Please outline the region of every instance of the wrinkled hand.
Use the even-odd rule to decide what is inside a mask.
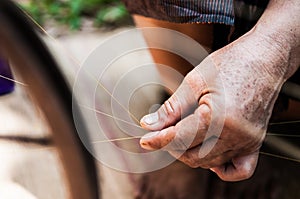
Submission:
[[[141,123],[142,127],[153,132],[146,135],[139,141],[142,147],[149,150],[165,150],[178,159],[191,167],[200,167],[210,169],[216,173],[220,178],[226,181],[237,181],[251,177],[256,167],[260,147],[264,139],[268,122],[279,91],[289,72],[287,68],[288,64],[284,53],[269,41],[259,36],[248,34],[233,43],[208,56],[203,62],[187,75],[182,83],[175,93],[162,105],[158,111],[142,118]]]

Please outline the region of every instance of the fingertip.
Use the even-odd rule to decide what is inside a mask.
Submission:
[[[158,122],[159,118],[158,114],[159,113],[155,112],[144,116],[141,120],[141,122],[140,120],[141,125],[148,126],[150,126]]]
[[[144,116],[140,121],[140,123],[141,127],[145,129],[150,131],[154,131],[161,130],[163,127],[162,121],[159,116],[159,113],[157,112],[155,112]]]
[[[157,136],[159,132],[153,132],[149,133],[143,136],[140,140],[140,145],[143,149],[150,150],[155,150],[157,148],[154,144],[154,140],[156,136]]]
[[[144,141],[140,141],[140,145],[143,149],[148,150],[156,150],[150,145],[148,145],[150,144]]]
[[[151,130],[147,123],[146,124],[143,120],[143,117],[140,121],[140,125],[143,129],[147,130]]]

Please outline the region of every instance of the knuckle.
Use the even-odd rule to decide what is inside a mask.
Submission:
[[[161,132],[160,136],[161,136],[160,142],[160,146],[165,148],[167,150],[173,150],[175,149],[173,145],[174,140],[176,132],[174,127],[173,126],[169,127],[169,128],[162,131]]]
[[[170,125],[168,124],[174,120],[174,119],[178,117],[179,113],[177,113],[181,110],[178,110],[179,105],[175,105],[178,103],[176,98],[177,97],[173,96],[170,98],[162,104],[161,108],[158,110],[159,118],[160,118],[164,121],[166,125]]]
[[[243,169],[240,173],[240,179],[243,180],[248,179],[253,176],[254,172],[254,169]]]
[[[172,127],[172,129],[174,133],[175,136],[174,141],[174,146],[176,149],[177,150],[185,151],[189,149],[190,141],[189,139],[186,139],[186,135],[182,133],[179,132],[181,132],[180,130],[180,126],[179,128],[176,124],[176,126]],[[189,154],[188,152],[187,154]]]
[[[188,159],[188,160],[185,161],[185,165],[186,163],[189,167],[193,168],[197,168],[201,166],[196,162],[198,161]]]
[[[193,168],[197,168],[200,167],[196,164],[193,164],[193,163],[189,165],[189,167]]]
[[[203,168],[202,166],[204,165],[200,164],[203,162],[199,159],[200,158],[194,157],[195,156],[188,153],[185,153],[183,157],[182,159],[181,157],[181,161],[185,163],[187,165],[192,168],[199,168],[199,167]]]
[[[175,110],[174,107],[174,103],[177,103],[173,101],[171,97],[169,100],[165,101],[163,105],[163,109],[166,115],[173,115],[175,111],[173,110]]]
[[[198,167],[200,167],[204,169],[207,169],[212,168],[208,165],[210,164],[205,163],[201,161],[201,163],[199,160],[198,165]]]
[[[182,107],[181,101],[182,97],[181,95],[180,97],[180,93],[175,92],[167,101],[166,106],[168,107],[167,111],[168,110],[170,114],[175,115],[181,115]]]
[[[201,93],[206,84],[205,81],[205,80],[201,74],[201,71],[200,74],[198,70],[195,70],[187,74],[183,81],[183,84],[185,84],[189,86],[195,94],[196,93]]]
[[[206,126],[207,129],[211,121],[211,116],[209,108],[207,106],[205,107],[201,107],[201,109],[197,109],[197,114],[198,118],[202,119],[201,120],[201,124]]]

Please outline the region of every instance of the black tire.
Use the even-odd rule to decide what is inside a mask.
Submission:
[[[37,105],[44,114],[51,129],[53,141],[59,152],[64,169],[70,197],[74,199],[94,199],[99,198],[99,194],[96,168],[95,163],[93,158],[83,145],[77,133],[73,119],[72,106],[72,95],[71,91],[59,69],[58,65],[41,39],[38,34],[39,30],[27,16],[15,4],[10,1],[5,0],[0,2],[0,54],[9,59],[13,70],[21,76],[23,82],[28,85],[26,88]],[[84,124],[83,125],[81,131],[84,129]],[[77,116],[81,114],[78,111]],[[74,105],[76,112],[76,104]]]

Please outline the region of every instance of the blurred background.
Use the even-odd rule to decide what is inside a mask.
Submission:
[[[65,176],[59,155],[52,141],[52,136],[43,119],[32,103],[31,99],[23,89],[22,85],[16,84],[15,91],[7,95],[0,96],[0,198],[24,198],[63,199],[69,197],[65,181]],[[193,199],[197,194],[203,198],[279,198],[294,199],[299,198],[299,161],[291,161],[280,158],[261,155],[260,164],[253,179],[239,183],[223,183],[209,171],[198,169],[191,169],[177,162],[171,170],[166,168],[157,172],[149,173],[144,176],[124,173],[116,171],[96,162],[99,182],[99,189],[103,198],[111,198],[132,199],[141,190],[151,195],[151,186],[155,191],[162,192],[171,198],[178,193],[189,195]],[[44,35],[43,39],[65,72],[70,82],[74,81],[75,76],[80,66],[97,46],[115,34],[134,28],[133,21],[131,17],[120,0],[15,0],[15,2],[47,32],[48,36]],[[151,63],[152,59],[149,53],[143,52],[121,60],[116,67],[118,71],[113,70],[115,80],[132,66],[145,63]],[[298,156],[299,147],[288,145],[284,142],[274,143],[284,148],[296,151]],[[299,134],[299,127],[289,128],[289,133]],[[101,97],[103,104],[109,101],[107,96]],[[151,92],[146,95],[145,99],[150,99]],[[169,189],[163,189],[166,184],[171,185]],[[187,190],[193,190],[196,192],[187,194]],[[108,129],[119,130],[108,125]],[[277,125],[273,128],[280,130]],[[151,99],[147,103],[152,104]],[[286,129],[278,132],[286,132]],[[194,184],[195,180],[200,184]],[[267,195],[275,197],[263,197]],[[159,178],[160,184],[157,183]]]
[[[63,199],[68,198],[69,194],[66,185],[66,175],[58,152],[56,148],[53,144],[52,134],[39,111],[36,107],[30,96],[24,90],[24,86],[16,83],[13,92],[0,96],[0,199],[31,199],[35,198],[48,199]],[[21,8],[40,26],[48,33],[41,35],[47,46],[65,72],[68,79],[72,82],[81,63],[87,58],[91,51],[95,48],[102,42],[116,33],[133,28],[133,23],[131,18],[121,1],[117,0],[13,0]],[[132,184],[127,174],[121,173],[105,167],[96,161],[97,171],[106,170],[101,172],[101,195],[105,198],[118,198],[121,194],[121,198],[132,198],[133,192]],[[18,80],[18,75],[13,77]]]
[[[17,0],[20,6],[38,23],[47,29],[59,26],[67,31],[78,31],[83,30],[86,28],[108,28],[112,29],[121,26],[132,25],[132,21],[130,16],[123,4],[120,0]]]

